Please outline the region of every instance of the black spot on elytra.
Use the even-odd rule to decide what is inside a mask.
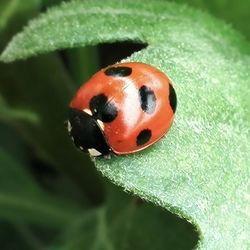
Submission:
[[[139,94],[141,106],[142,110],[147,113],[150,114],[154,112],[156,105],[156,97],[153,91],[148,87],[144,85],[139,89]]]
[[[170,105],[174,113],[175,113],[177,105],[177,98],[176,93],[172,85],[173,84],[169,84],[169,99]]]
[[[124,77],[129,76],[132,72],[132,68],[123,66],[119,66],[115,67],[110,67],[103,72],[108,76],[112,76],[116,77],[116,76],[120,77]]]
[[[151,130],[147,129],[145,129],[141,131],[137,137],[137,141],[136,142],[137,146],[140,146],[148,142],[150,139],[152,135],[151,132]]]
[[[98,119],[104,122],[112,122],[117,116],[118,112],[116,107],[113,103],[109,102],[108,101],[108,97],[103,94],[99,94],[101,95],[94,96],[90,101],[90,110],[92,111],[94,119]]]

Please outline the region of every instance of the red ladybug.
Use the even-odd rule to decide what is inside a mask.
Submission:
[[[169,129],[172,123],[177,104],[176,93],[168,77],[162,72],[153,66],[142,63],[132,62],[130,63],[121,63],[113,65],[101,70],[92,76],[85,84],[80,87],[70,104],[68,126],[69,133],[76,146],[81,150],[89,153],[94,156],[102,155],[107,156],[112,152],[118,155],[134,153],[147,147],[159,140]]]

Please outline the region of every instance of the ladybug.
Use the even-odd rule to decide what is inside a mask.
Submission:
[[[109,156],[111,152],[118,155],[128,154],[143,150],[160,139],[169,129],[173,121],[177,103],[176,93],[168,77],[162,72],[156,68],[147,64],[134,62],[128,63],[120,63],[109,66],[101,70],[95,74],[83,85],[79,89],[69,105],[69,119],[67,125],[69,133],[74,143],[80,150],[88,153],[93,156]]]

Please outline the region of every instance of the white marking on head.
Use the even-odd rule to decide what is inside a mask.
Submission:
[[[97,119],[97,122],[102,131],[104,131],[104,124],[101,120]]]
[[[74,142],[74,138],[75,137],[71,136],[72,141]]]
[[[71,132],[72,128],[71,124],[68,120],[67,123],[67,129],[69,133]]]
[[[92,113],[90,109],[83,109],[84,112],[92,116]]]
[[[81,150],[83,150],[83,147],[81,146],[78,148]]]
[[[99,156],[103,154],[101,153],[95,149],[93,148],[89,149],[88,150],[89,154],[92,156]]]

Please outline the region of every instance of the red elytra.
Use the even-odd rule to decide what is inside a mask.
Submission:
[[[101,131],[107,144],[111,151],[118,155],[134,153],[147,147],[159,140],[170,129],[173,120],[177,102],[175,91],[168,77],[162,72],[156,68],[147,64],[134,62],[124,63],[115,64],[101,70],[95,74],[84,84],[79,89],[70,104],[70,108],[82,112],[86,113],[93,117]],[[106,152],[101,152],[100,147],[96,150],[95,143],[85,143],[86,140],[92,140],[85,136],[85,141],[80,139],[81,135],[86,129],[79,129],[79,123],[70,120],[71,124],[69,133],[74,127],[74,123],[78,128],[76,133],[70,133],[74,140],[78,140],[77,146],[86,151],[91,147],[102,154]],[[84,122],[84,117],[80,122]]]

